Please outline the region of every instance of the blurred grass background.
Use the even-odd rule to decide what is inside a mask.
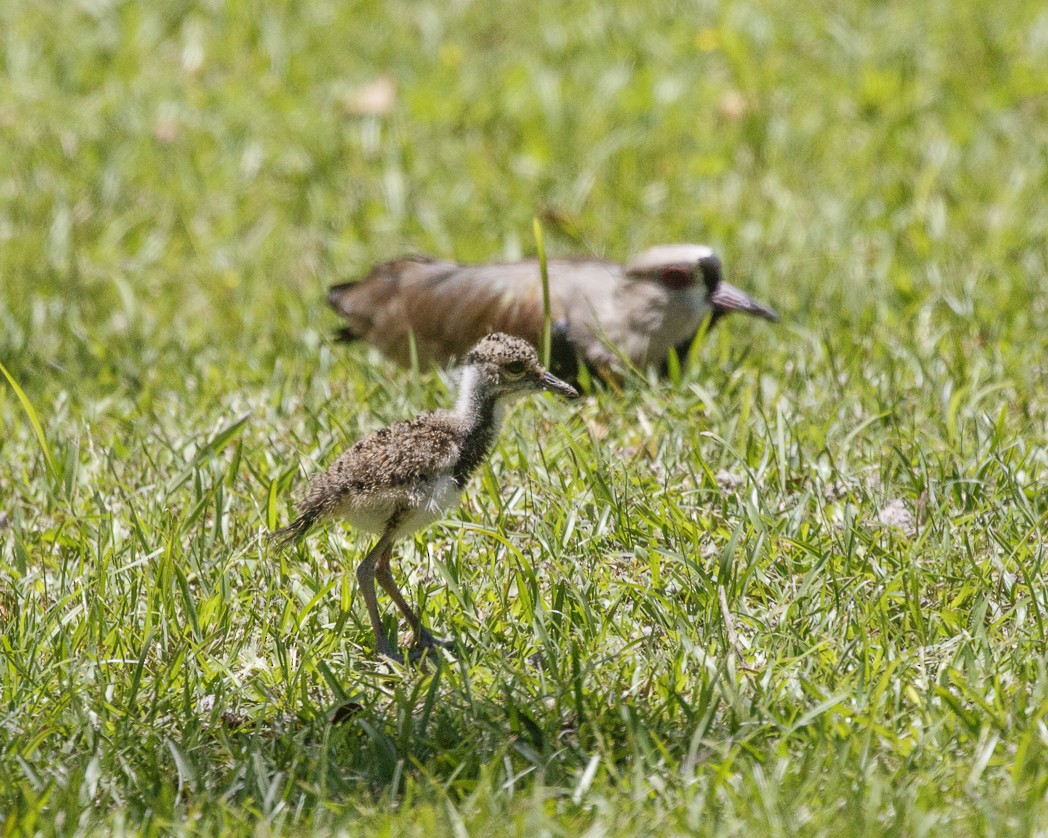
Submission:
[[[1044,822],[1046,669],[1043,634],[1048,218],[1048,13],[1041,3],[612,3],[60,2],[8,0],[0,9],[0,359],[39,414],[56,468],[50,471],[15,391],[0,388],[0,624],[5,660],[0,699],[0,815],[11,832],[120,826],[355,828],[575,833],[583,831],[1019,831]],[[273,556],[259,539],[309,472],[365,430],[448,400],[439,377],[393,369],[364,348],[332,346],[323,290],[403,251],[477,260],[533,253],[532,217],[544,218],[548,251],[624,257],[656,242],[705,241],[723,254],[731,280],[784,314],[779,328],[733,320],[717,330],[681,383],[633,382],[622,397],[600,394],[577,411],[550,403],[522,409],[461,515],[417,544],[399,570],[434,625],[469,639],[476,653],[440,675],[387,682],[375,676],[354,590],[341,572],[365,544],[335,527],[294,555]],[[905,532],[877,526],[880,514],[898,500],[916,522]],[[332,729],[329,708],[355,696],[364,718]]]

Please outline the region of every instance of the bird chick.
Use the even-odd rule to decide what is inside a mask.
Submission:
[[[356,529],[379,534],[379,539],[358,567],[356,574],[375,635],[376,650],[382,655],[401,662],[403,657],[394,653],[385,633],[378,610],[375,582],[383,588],[406,618],[415,636],[414,658],[441,644],[427,631],[396,585],[389,565],[394,542],[424,528],[458,506],[464,486],[492,449],[506,405],[527,394],[545,391],[577,399],[578,391],[543,368],[533,347],[524,340],[496,332],[483,338],[464,356],[457,404],[454,410],[434,410],[374,432],[342,453],[326,471],[314,477],[298,506],[295,521],[270,536],[281,547],[299,539],[322,520],[343,519]]]

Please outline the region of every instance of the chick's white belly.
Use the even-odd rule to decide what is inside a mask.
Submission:
[[[406,536],[427,526],[458,506],[461,496],[461,490],[450,475],[442,475],[405,490],[390,489],[373,494],[364,501],[344,503],[338,511],[339,516],[345,519],[353,528],[369,532],[383,532],[393,516],[400,514],[401,518],[395,530],[396,538]]]
[[[462,490],[450,475],[444,475],[429,481],[415,493],[418,503],[404,518],[397,528],[397,536],[410,534],[427,526],[456,508],[460,504]]]

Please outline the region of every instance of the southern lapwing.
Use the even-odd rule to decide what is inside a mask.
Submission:
[[[597,372],[620,370],[624,359],[635,366],[664,365],[671,347],[684,354],[707,317],[713,322],[735,310],[776,322],[777,313],[723,280],[721,261],[711,249],[700,244],[661,245],[642,252],[626,266],[601,259],[553,259],[548,262],[552,334],[551,370],[573,381],[579,359]],[[327,301],[348,323],[338,334],[344,340],[362,339],[403,365],[410,364],[413,350],[419,362],[443,365],[463,356],[478,338],[493,330],[515,335],[537,345],[543,332],[544,317],[539,264],[536,260],[486,265],[466,265],[423,257],[409,257],[375,266],[364,279],[331,287]]]

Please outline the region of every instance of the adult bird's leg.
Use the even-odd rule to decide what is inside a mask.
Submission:
[[[387,532],[380,539],[357,568],[356,574],[361,592],[365,601],[375,636],[375,647],[379,654],[403,663],[402,656],[394,654],[389,644],[382,624],[377,602],[375,585],[376,571],[376,564],[380,564],[384,556],[387,568],[392,547],[391,533]]]
[[[423,649],[433,648],[441,646],[449,649],[449,643],[436,640],[422,624],[420,618],[409,605],[396,585],[392,573],[390,565],[391,551],[388,551],[379,556],[375,570],[375,577],[384,590],[389,594],[408,621],[414,634],[416,645]]]

